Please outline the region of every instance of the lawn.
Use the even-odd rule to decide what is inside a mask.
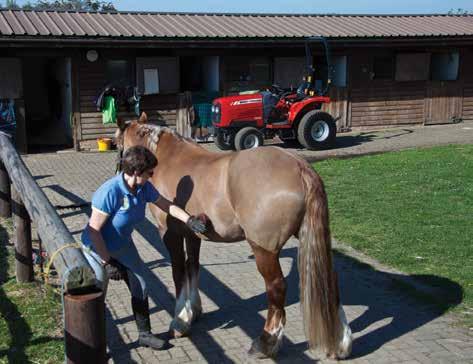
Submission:
[[[0,363],[64,363],[64,351],[62,325],[62,309],[60,295],[49,287],[45,287],[41,282],[37,282],[25,284],[17,284],[15,279],[14,250],[12,246],[8,244],[12,228],[10,219],[0,219],[0,349]]]
[[[459,284],[463,288],[464,300],[455,311],[462,313],[470,326],[473,322],[473,166],[473,145],[448,146],[404,151],[342,160],[329,160],[315,163],[314,167],[322,177],[325,183],[329,200],[332,234],[334,238],[349,245],[386,264],[405,272],[419,276],[427,283],[437,281],[439,276]]]

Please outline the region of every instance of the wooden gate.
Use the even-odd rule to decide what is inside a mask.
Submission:
[[[461,116],[462,107],[461,86],[458,82],[453,81],[433,81],[427,86],[425,122],[425,125],[429,125],[451,123],[457,122]]]

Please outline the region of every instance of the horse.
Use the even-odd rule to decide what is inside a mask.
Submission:
[[[352,336],[339,296],[337,277],[333,268],[327,196],[321,178],[305,160],[283,149],[271,146],[234,152],[210,152],[190,139],[182,137],[170,128],[148,124],[146,114],[142,113],[138,120],[123,121],[119,119],[116,138],[119,150],[123,151],[132,146],[141,145],[151,150],[157,158],[158,163],[150,180],[162,195],[192,214],[201,214],[206,219],[207,231],[204,236],[197,236],[181,222],[152,205],[151,210],[156,220],[160,235],[169,252],[176,297],[175,314],[170,326],[170,332],[175,338],[189,334],[192,322],[201,316],[202,310],[198,287],[199,255],[202,240],[229,243],[246,240],[252,249],[258,271],[264,278],[268,302],[268,313],[262,334],[253,341],[249,352],[259,357],[275,357],[281,345],[286,318],[284,306],[287,286],[279,262],[279,253],[288,239],[293,236],[299,239],[298,260],[300,299],[305,332],[310,349],[322,349],[330,359],[343,359],[351,354]]]

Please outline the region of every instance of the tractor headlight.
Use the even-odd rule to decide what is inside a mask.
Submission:
[[[216,103],[217,104],[213,104],[211,108],[211,118],[213,124],[218,123],[220,122],[221,112],[221,108],[220,104]]]

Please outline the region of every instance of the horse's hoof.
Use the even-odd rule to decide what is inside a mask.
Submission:
[[[175,338],[179,338],[187,336],[189,336],[190,330],[190,325],[185,323],[182,321],[178,319],[173,319],[170,325],[169,332],[171,337]]]
[[[264,359],[269,357],[267,353],[265,352],[261,346],[261,344],[259,338],[256,338],[252,343],[251,347],[248,352],[248,354],[251,358],[256,359]]]
[[[337,360],[339,359],[337,354],[335,353],[327,353],[327,355],[326,355],[328,359],[333,360]]]
[[[183,333],[176,330],[170,329],[169,332],[169,336],[172,338],[178,339],[184,337],[188,336],[188,333]]]
[[[279,350],[281,342],[277,336],[271,335],[265,332],[265,333],[253,341],[250,349],[248,352],[249,356],[255,359],[275,358]]]

